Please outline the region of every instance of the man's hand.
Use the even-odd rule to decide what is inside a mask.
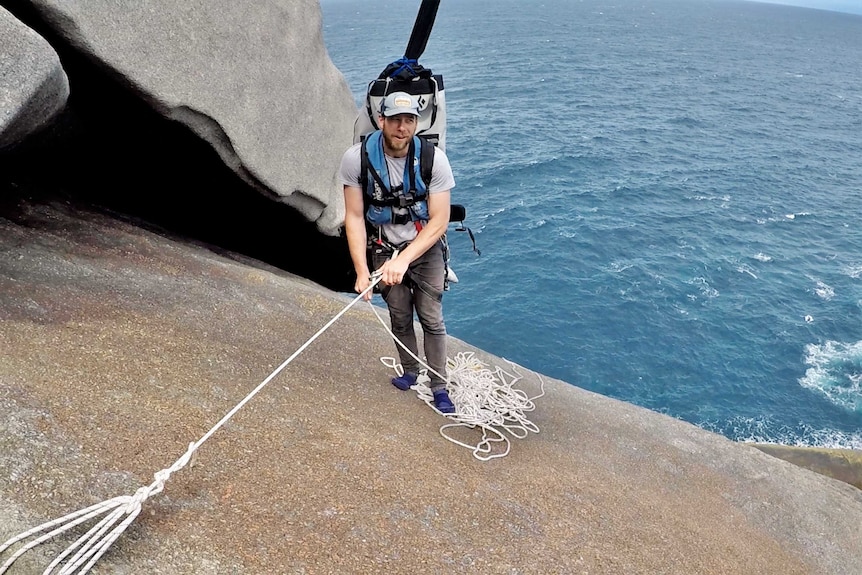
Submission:
[[[398,256],[387,261],[380,267],[381,277],[381,282],[385,285],[391,286],[402,283],[410,262],[408,259],[399,254]]]
[[[365,275],[359,275],[356,280],[354,288],[357,293],[361,293],[367,289],[371,284],[371,279]],[[363,300],[370,301],[374,290],[370,290],[363,295]]]
[[[346,212],[345,217],[345,224],[349,250],[356,274],[357,279],[354,287],[357,293],[362,293],[371,283],[366,257],[366,234],[362,191],[359,187],[351,186],[344,186],[344,195]],[[370,300],[372,296],[371,290],[363,296],[366,301]]]

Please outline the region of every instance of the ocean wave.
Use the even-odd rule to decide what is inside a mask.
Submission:
[[[604,271],[615,274],[623,272],[628,269],[634,267],[634,264],[629,262],[613,261],[609,265],[604,267]]]
[[[816,284],[814,290],[813,290],[816,295],[822,299],[827,301],[832,300],[835,295],[834,288],[833,288],[824,282],[820,280],[816,280]]]
[[[749,266],[745,264],[738,264],[735,270],[739,273],[744,273],[748,275],[754,279],[758,279],[758,276],[754,272],[754,270]]]
[[[862,275],[862,264],[854,264],[846,266],[842,269],[842,273],[854,279],[859,279]]]
[[[736,417],[723,422],[714,421],[701,423],[699,427],[725,436],[735,441],[749,443],[776,444],[797,447],[811,447],[833,449],[862,449],[862,431],[850,432],[826,428],[817,428],[804,423],[794,425],[780,424],[770,417]]]
[[[729,203],[731,199],[729,195],[716,196],[702,195],[696,195],[692,196],[688,196],[686,199],[690,199],[696,201],[716,201],[725,204]]]
[[[700,276],[689,279],[685,282],[690,285],[698,286],[700,295],[708,299],[713,299],[719,297],[720,294],[718,290],[710,286],[709,282],[705,277]],[[689,299],[696,299],[696,297],[689,294]]]
[[[800,386],[814,391],[826,397],[830,402],[847,410],[858,412],[862,411],[862,341],[847,343],[829,340],[822,344],[808,344],[805,348],[805,364],[810,366],[799,380]]]

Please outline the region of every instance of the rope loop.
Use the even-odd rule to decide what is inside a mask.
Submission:
[[[504,457],[510,452],[509,436],[518,439],[524,439],[531,433],[539,433],[539,427],[527,418],[526,413],[535,410],[534,400],[544,396],[544,380],[538,373],[539,395],[529,396],[524,390],[513,387],[523,379],[518,370],[520,366],[508,360],[512,373],[505,371],[499,367],[492,370],[475,356],[475,352],[460,352],[453,358],[447,358],[445,376],[436,372],[394,335],[372,303],[371,308],[379,321],[396,343],[424,367],[413,388],[421,400],[453,422],[443,425],[440,429],[441,435],[451,442],[471,450],[474,456],[481,461]],[[427,384],[430,380],[428,372],[434,373],[447,382],[447,391],[457,410],[451,414],[443,414],[435,408],[431,391]],[[483,434],[476,444],[468,444],[453,437],[454,428],[479,428]],[[382,357],[381,362],[386,366],[394,369],[397,376],[403,375],[403,367],[393,357]],[[504,445],[495,449],[497,443]]]

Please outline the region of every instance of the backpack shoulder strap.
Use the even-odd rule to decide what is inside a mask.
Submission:
[[[367,144],[367,136],[361,139],[360,156],[360,186],[364,197],[366,194],[366,190],[368,182],[368,169]]]
[[[369,139],[374,141],[370,144],[377,147],[380,143],[380,136],[379,132],[374,132],[367,136],[361,141],[360,154],[360,168],[361,172],[360,179],[360,184],[365,195],[368,196],[369,174],[373,178],[377,186],[383,190],[390,191],[387,183],[383,181],[377,167],[369,156]],[[373,151],[379,163],[384,161],[380,156],[382,149]]]
[[[420,144],[420,166],[421,176],[427,189],[430,185],[432,177],[433,167],[435,152],[435,146],[432,142],[425,138],[419,136]]]
[[[367,241],[368,243],[367,248],[370,248],[372,240],[375,234],[379,237],[380,232],[374,225],[369,222],[366,216],[369,208],[369,196],[367,192],[369,164],[367,149],[367,135],[361,139],[360,154],[360,167],[361,171],[360,180],[360,185],[362,193],[363,203],[363,219],[365,223]]]

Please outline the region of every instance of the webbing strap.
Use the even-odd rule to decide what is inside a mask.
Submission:
[[[404,183],[399,187],[393,188],[385,183],[375,167],[373,170],[368,158],[367,138],[362,140],[360,154],[361,168],[360,183],[364,194],[371,205],[382,206],[408,207],[420,200],[416,197],[415,162],[415,138],[410,141],[405,172],[409,175],[409,194],[404,192]],[[426,149],[430,147],[432,155],[431,163],[433,163],[433,146],[428,146],[420,137],[420,167],[423,179],[426,184],[426,196],[427,194],[427,187],[430,181],[430,168],[427,169],[429,173],[426,180],[425,168],[427,153]],[[389,197],[379,200],[369,196],[366,189],[368,184],[367,178],[369,171],[378,186],[389,193]]]

